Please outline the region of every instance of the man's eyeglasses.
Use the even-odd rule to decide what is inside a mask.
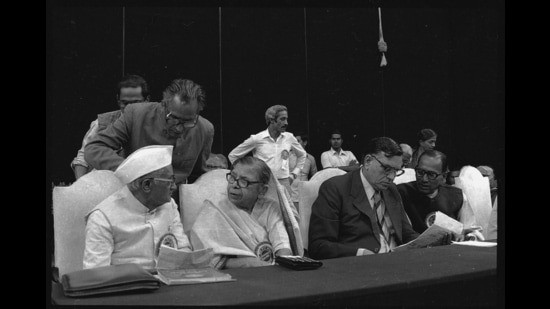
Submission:
[[[183,127],[188,128],[192,128],[196,126],[198,120],[199,114],[196,114],[195,118],[192,120],[184,120],[175,116],[171,114],[171,112],[166,115],[166,119],[169,125],[183,125]]]
[[[231,173],[227,173],[226,176],[228,183],[233,184],[236,182],[240,188],[244,188],[248,187],[249,184],[260,183],[262,182],[260,181],[249,181],[245,179],[239,178],[235,178]]]
[[[173,175],[169,178],[152,177],[149,179],[152,179],[156,181],[167,182],[168,182],[170,186],[173,184],[175,184],[176,180],[175,175]]]
[[[384,169],[384,173],[387,175],[389,175],[394,172],[396,177],[401,175],[405,173],[406,172],[402,169],[396,169],[392,167],[388,166],[384,164],[374,156],[372,156],[382,167]]]
[[[431,180],[433,180],[437,178],[439,176],[443,174],[444,173],[439,174],[431,171],[426,171],[422,169],[418,168],[415,168],[415,172],[417,176],[422,178],[425,175],[427,175],[427,178]]]

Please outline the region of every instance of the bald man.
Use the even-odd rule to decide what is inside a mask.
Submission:
[[[402,155],[403,161],[403,167],[407,167],[409,164],[411,160],[413,154],[413,150],[411,146],[407,144],[403,143],[399,144],[403,152],[403,157]]]

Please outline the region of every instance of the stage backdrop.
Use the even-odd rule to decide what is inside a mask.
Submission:
[[[126,73],[141,74],[149,83],[152,101],[161,101],[163,89],[175,78],[189,78],[202,85],[207,93],[207,106],[202,115],[213,123],[216,129],[213,152],[226,154],[250,135],[265,129],[264,111],[271,105],[282,104],[289,108],[289,132],[308,132],[311,141],[306,151],[314,155],[320,168],[320,154],[329,148],[328,138],[331,130],[338,129],[344,134],[344,149],[353,151],[357,157],[363,155],[362,145],[370,138],[384,135],[417,148],[417,132],[423,128],[432,128],[439,134],[436,148],[448,154],[451,169],[466,165],[493,165],[498,177],[504,174],[504,147],[503,30],[499,27],[500,17],[497,8],[382,8],[383,34],[388,46],[388,66],[380,68],[381,55],[378,51],[379,27],[378,10],[374,8],[273,7],[269,8],[226,7],[147,7],[110,5],[105,7],[63,6],[52,7],[47,24],[47,181],[56,184],[75,181],[69,164],[81,146],[82,139],[97,114],[117,109],[115,98],[117,81]]]

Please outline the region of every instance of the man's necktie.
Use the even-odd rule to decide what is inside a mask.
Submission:
[[[385,239],[388,245],[388,247],[391,243],[391,238],[390,232],[385,220],[385,213],[386,209],[385,205],[383,205],[381,200],[380,193],[379,192],[375,192],[374,197],[374,210],[375,210],[378,221],[379,227],[382,232]]]

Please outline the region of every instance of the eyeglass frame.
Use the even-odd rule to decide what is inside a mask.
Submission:
[[[384,170],[384,172],[386,175],[390,175],[392,171],[394,174],[395,172],[395,177],[399,176],[404,174],[406,172],[402,169],[396,169],[390,166],[388,166],[384,164],[378,159],[373,155],[372,156],[381,166]],[[390,173],[386,170],[391,169]]]
[[[418,167],[417,167],[413,170],[415,170],[415,175],[419,176],[420,177],[424,177],[425,174],[429,180],[434,180],[438,177],[442,175],[446,174],[446,172],[438,173],[431,171],[427,171]],[[436,176],[432,178],[428,175],[433,175],[435,174]],[[422,175],[419,174],[418,171],[422,171]],[[453,176],[453,178],[459,177],[457,176]]]
[[[160,181],[165,182],[169,182],[171,187],[171,185],[176,183],[176,179],[175,175],[173,175],[169,178],[171,179],[166,178],[156,177],[150,177],[146,179],[151,179]]]
[[[231,184],[238,183],[236,184],[240,187],[238,188],[247,188],[250,184],[263,183],[260,181],[250,181],[245,179],[239,178],[234,177],[230,172],[226,174],[226,179],[230,185]],[[238,182],[242,182],[240,181],[245,181],[246,183],[246,185],[242,185]],[[231,177],[233,180],[232,182],[230,179]]]
[[[184,128],[191,128],[195,127],[198,122],[199,113],[197,113],[194,119],[185,121],[173,115],[170,111],[165,117],[167,122],[171,125],[177,125],[175,126],[183,125]],[[177,123],[175,124],[169,122],[172,121],[177,121]]]

